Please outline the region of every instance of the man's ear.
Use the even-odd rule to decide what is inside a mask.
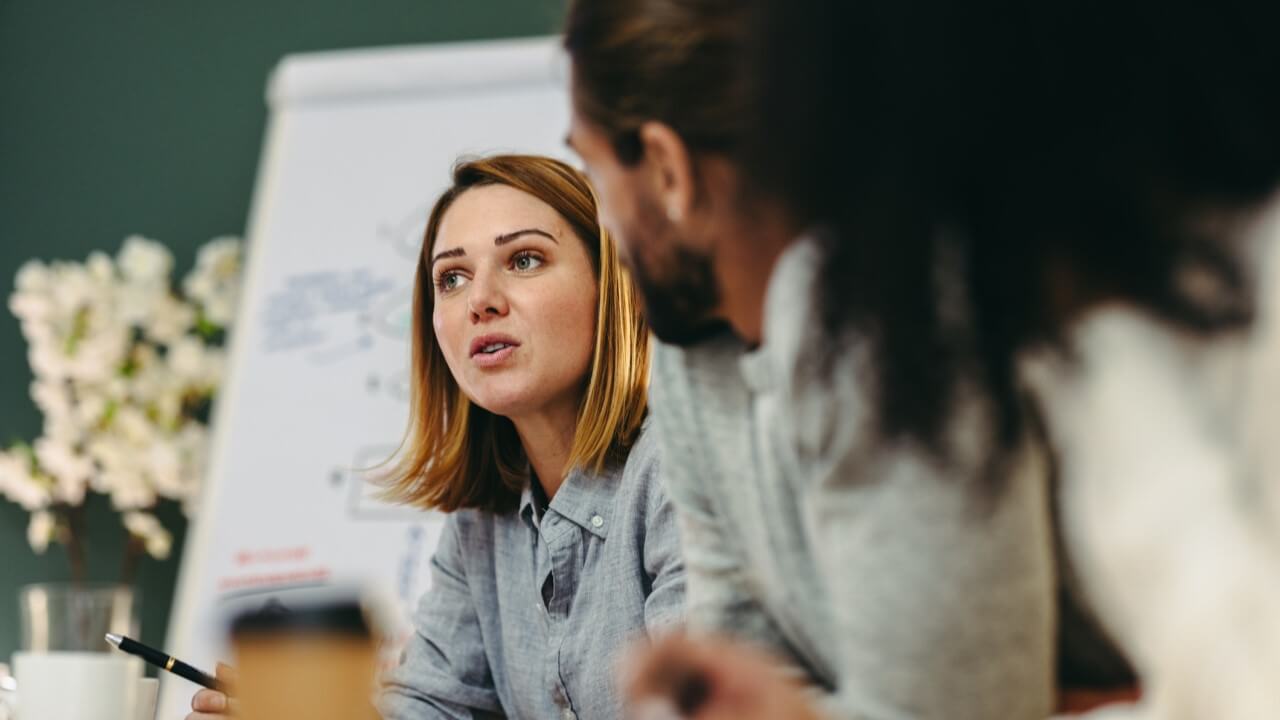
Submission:
[[[696,195],[696,183],[692,156],[681,137],[668,125],[654,121],[647,121],[639,129],[639,137],[643,150],[642,157],[660,208],[672,223],[680,224],[688,218],[693,207]]]

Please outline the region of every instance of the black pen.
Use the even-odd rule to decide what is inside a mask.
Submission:
[[[123,652],[137,656],[149,663],[207,688],[219,691],[223,691],[222,685],[213,677],[173,657],[127,637],[110,633],[106,633],[105,638],[109,644]]]

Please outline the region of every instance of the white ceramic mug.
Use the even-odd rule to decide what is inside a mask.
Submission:
[[[138,694],[135,712],[135,720],[155,720],[159,682],[157,678],[141,677],[138,681]]]
[[[89,652],[19,652],[14,654],[14,671],[18,695],[17,720],[136,720],[142,667],[141,661],[136,658],[113,654]]]

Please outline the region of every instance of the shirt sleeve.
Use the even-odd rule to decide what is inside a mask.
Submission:
[[[457,519],[453,514],[446,521],[432,561],[432,584],[420,601],[414,619],[415,629],[405,649],[401,665],[385,677],[379,700],[379,710],[384,720],[474,720],[503,717],[500,701],[495,689],[485,650],[477,611],[468,588]]]
[[[655,354],[654,378],[650,386],[652,422],[662,457],[661,475],[673,509],[682,550],[686,581],[687,624],[692,631],[720,634],[756,644],[790,659],[795,655],[771,618],[757,602],[748,585],[737,543],[718,517],[714,500],[710,497],[707,479],[698,474],[698,454],[689,446],[694,421],[684,416],[688,396],[687,379],[668,365],[679,361],[660,352]]]
[[[1052,709],[1055,607],[1046,469],[1043,453],[1029,445],[1007,459],[1002,482],[989,487],[981,481],[987,465],[957,457],[942,461],[909,444],[886,442],[871,430],[835,423],[823,446],[797,468],[805,478],[806,529],[829,591],[838,669],[837,695],[823,704],[830,716],[871,720],[1008,718],[1014,720],[1046,717]],[[983,417],[962,415],[956,420],[967,429],[982,427]],[[837,402],[842,393],[830,393],[811,405]]]
[[[821,320],[820,296],[812,291],[824,261],[822,243],[803,240],[788,250],[773,273],[766,302],[767,354],[780,412],[772,427],[801,500],[804,529],[826,587],[837,678],[836,695],[824,707],[832,717],[866,720],[1030,720],[1049,716],[1053,700],[1055,606],[1046,463],[1040,447],[1031,445],[992,462],[991,416],[979,388],[958,386],[945,422],[946,455],[939,457],[914,441],[884,437],[880,430],[875,388],[879,374],[870,338],[853,328],[833,335]]]
[[[649,633],[659,632],[684,624],[686,608],[686,572],[674,507],[661,479],[656,443],[645,442],[633,448],[632,453],[641,453],[638,470],[643,476],[640,483],[649,489],[646,499],[643,556],[644,569],[649,586],[644,609],[645,624]]]

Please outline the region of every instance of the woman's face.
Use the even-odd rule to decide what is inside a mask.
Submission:
[[[500,416],[515,417],[571,407],[575,412],[586,386],[594,344],[598,286],[593,263],[582,241],[555,209],[533,196],[505,185],[492,185],[469,189],[456,198],[442,219],[431,251],[433,288],[433,328],[439,346],[456,382],[473,403]]]

